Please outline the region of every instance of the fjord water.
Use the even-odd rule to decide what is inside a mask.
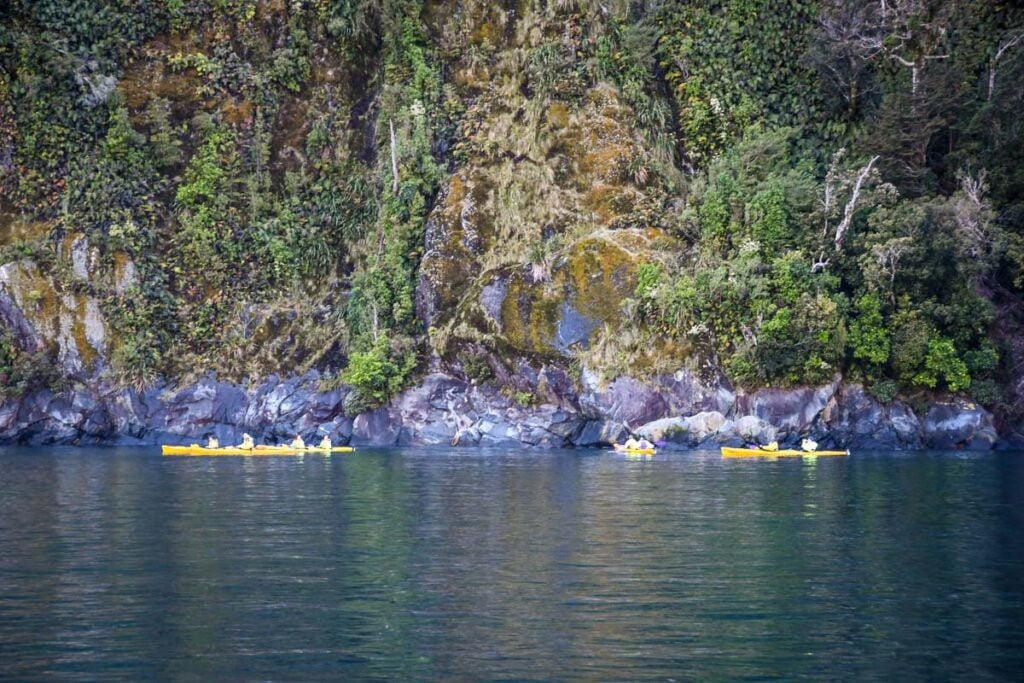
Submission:
[[[677,679],[738,678],[1017,680],[1024,667],[1024,454],[876,453],[811,460],[723,460],[715,453],[681,453],[642,459],[585,451],[368,450],[329,458],[163,458],[149,449],[0,449],[0,679],[61,680]]]

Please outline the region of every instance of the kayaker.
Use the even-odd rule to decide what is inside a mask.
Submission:
[[[639,448],[645,450],[650,449],[654,449],[654,445],[645,438],[641,437],[639,444]]]
[[[322,439],[318,446],[319,449],[325,450],[329,451],[333,447],[329,436],[325,435]]]
[[[639,442],[631,435],[627,440],[623,446],[624,449],[635,450],[641,447]]]
[[[818,443],[808,438],[804,438],[801,443],[801,447],[804,451],[809,452],[816,451],[818,447]]]
[[[243,433],[242,443],[240,444],[239,448],[248,450],[252,450],[254,447],[254,442],[252,437],[247,433]]]
[[[305,449],[306,445],[300,434],[296,436],[291,443],[289,447],[296,449]]]
[[[219,440],[214,436],[212,435],[208,437],[208,441],[206,447],[210,449],[215,449],[220,448]]]

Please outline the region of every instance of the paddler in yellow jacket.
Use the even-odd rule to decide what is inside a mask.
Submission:
[[[220,448],[219,440],[214,436],[212,435],[208,437],[208,441],[206,447],[206,448],[211,449],[216,449]]]
[[[297,434],[291,443],[290,447],[297,450],[303,450],[307,447],[301,436]]]
[[[242,442],[239,446],[239,448],[247,450],[252,450],[254,447],[254,442],[252,437],[247,433],[243,433]]]
[[[330,451],[332,447],[332,443],[329,436],[325,435],[322,439],[320,443],[318,444],[318,448],[322,450]]]

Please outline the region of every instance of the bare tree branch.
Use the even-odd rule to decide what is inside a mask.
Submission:
[[[988,206],[983,194],[987,191],[986,173],[983,169],[975,178],[963,172],[960,176],[962,197],[954,204],[954,213],[956,222],[964,239],[966,255],[972,258],[977,258],[985,256],[991,247],[992,240],[988,232],[986,217]]]
[[[912,246],[909,238],[896,238],[883,245],[877,245],[872,249],[878,264],[889,277],[889,295],[890,303],[895,306],[895,280],[898,270],[898,264],[901,258],[909,252]]]
[[[397,195],[399,188],[399,175],[397,157],[397,149],[396,138],[393,123],[393,119],[389,119],[392,167],[393,177],[393,193]]]
[[[987,99],[991,102],[994,92],[998,62],[1007,50],[1017,45],[1024,37],[1024,31],[1011,38],[998,48],[996,53],[990,61],[988,85],[988,94]]]
[[[826,258],[823,251],[819,256],[817,261],[813,263],[811,269],[811,274],[816,273],[822,270],[830,264],[830,258]]]
[[[843,219],[837,227],[834,239],[835,251],[838,253],[842,248],[843,241],[852,221],[856,208],[864,183],[871,171],[873,166],[879,158],[879,155],[875,155],[863,169],[859,173],[850,198],[845,207]]]

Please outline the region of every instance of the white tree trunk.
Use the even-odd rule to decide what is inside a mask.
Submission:
[[[844,238],[851,224],[864,183],[870,173],[873,166],[879,158],[879,155],[875,155],[869,162],[859,173],[850,198],[845,207],[843,219],[837,227],[834,240],[835,252],[841,251]]]
[[[399,188],[399,177],[397,157],[397,149],[396,138],[393,123],[393,119],[389,119],[392,167],[393,177],[393,193],[397,195]]]

